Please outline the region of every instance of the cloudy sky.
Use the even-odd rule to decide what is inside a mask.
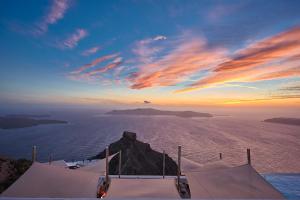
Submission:
[[[296,0],[208,1],[168,1],[153,0],[135,1],[100,1],[96,0],[84,1],[74,0],[24,1],[0,0],[0,101],[2,105],[16,103],[118,105],[141,105],[146,104],[184,106],[226,106],[231,105],[240,106],[300,106],[300,1]]]

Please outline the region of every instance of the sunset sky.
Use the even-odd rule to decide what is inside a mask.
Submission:
[[[300,0],[214,1],[189,1],[149,0],[116,1],[80,0],[24,1],[0,0],[0,102],[2,106],[17,104],[46,104],[103,105],[134,105],[213,106],[283,106],[300,107]]]

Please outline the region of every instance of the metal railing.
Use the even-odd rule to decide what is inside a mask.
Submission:
[[[182,152],[182,146],[179,145],[178,147],[177,158],[177,178],[179,183],[180,178],[182,174],[181,172],[182,166],[181,168]],[[109,147],[106,147],[105,167],[105,178],[107,182],[109,179]],[[165,178],[166,174],[166,154],[165,150],[163,150],[162,165],[162,177]],[[118,175],[119,178],[121,178],[122,172],[122,152],[121,150],[118,152],[119,156]],[[35,162],[37,161],[37,148],[38,147],[34,146],[32,148],[32,161]],[[251,152],[249,148],[248,147],[246,153],[247,157],[247,164],[251,165]],[[51,153],[49,156],[49,164],[51,164],[53,160],[53,157]],[[224,157],[222,153],[219,153],[219,158],[221,161]],[[191,153],[187,154],[186,154],[183,156],[192,155],[192,153]],[[198,152],[193,152],[196,153]]]

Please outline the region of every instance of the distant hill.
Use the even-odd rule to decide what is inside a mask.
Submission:
[[[4,117],[8,117],[21,118],[19,117],[24,118],[47,118],[51,116],[49,115],[38,115],[24,114],[9,114],[11,115],[7,115]]]
[[[120,110],[114,110],[107,113],[105,114],[120,115],[160,115],[165,115],[182,117],[186,118],[195,117],[212,117],[212,115],[208,113],[203,113],[191,111],[167,111],[148,108],[142,109],[144,108],[138,108],[138,109]]]
[[[0,117],[0,129],[12,129],[30,127],[45,124],[63,124],[68,123],[65,121],[49,119],[34,119],[27,117],[10,117],[6,116],[4,117]]]
[[[285,118],[281,117],[279,118],[273,118],[264,120],[264,122],[278,123],[282,124],[293,125],[300,126],[300,119],[298,118]]]

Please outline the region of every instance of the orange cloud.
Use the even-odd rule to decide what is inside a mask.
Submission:
[[[200,89],[211,87],[222,84],[230,82],[246,82],[261,81],[275,79],[291,77],[296,76],[300,76],[300,67],[294,67],[282,69],[282,65],[275,65],[273,66],[268,66],[261,68],[258,67],[246,70],[232,71],[214,72],[210,75],[192,84],[188,87],[175,91],[175,93],[187,92]]]
[[[141,66],[139,71],[131,76],[129,80],[133,83],[131,87],[133,89],[138,89],[155,86],[165,86],[172,85],[181,81],[185,77],[201,70],[207,69],[214,65],[218,64],[224,60],[225,51],[222,49],[208,49],[206,46],[206,42],[201,38],[195,38],[181,44],[173,50],[168,53],[155,61]]]
[[[176,93],[181,92],[186,92],[203,88],[211,87],[230,82],[249,82],[267,80],[300,76],[299,58],[300,46],[300,28],[297,27],[290,30],[252,44],[245,48],[237,52],[237,56],[235,58],[220,64],[207,76],[203,78],[183,89],[175,91]]]
[[[214,71],[218,72],[219,71],[234,70],[244,68],[248,68],[253,67],[264,64],[277,59],[280,59],[299,54],[300,50],[300,26],[279,34],[270,38],[265,39],[253,44],[238,52],[236,56],[232,59],[219,65]]]
[[[281,78],[292,77],[300,76],[300,67],[296,67],[294,68],[290,68],[279,71],[277,71],[270,73],[266,73],[256,77],[250,80],[256,81],[263,80],[268,80]]]

